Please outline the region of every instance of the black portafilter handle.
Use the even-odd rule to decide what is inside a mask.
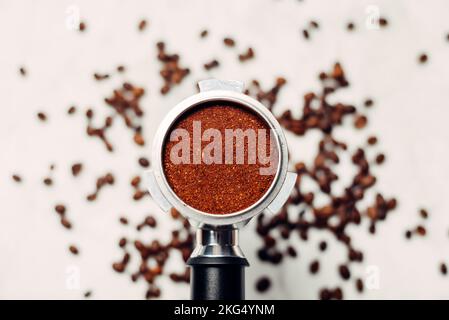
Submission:
[[[228,230],[198,229],[197,234],[197,245],[187,263],[191,268],[191,296],[192,300],[245,300],[245,281],[244,268],[249,265],[238,246],[238,230],[234,229]]]

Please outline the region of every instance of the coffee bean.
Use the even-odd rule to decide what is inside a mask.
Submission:
[[[309,267],[309,270],[311,274],[316,274],[319,270],[319,266],[320,268],[319,262],[316,260],[312,261],[312,262]]]
[[[22,180],[21,176],[17,175],[18,174],[13,174],[12,177],[13,180],[18,183],[22,182]]]
[[[271,286],[271,281],[268,277],[264,276],[260,278],[259,278],[256,283],[256,290],[261,293],[266,292]]]
[[[20,67],[19,70],[20,75],[24,77],[27,75],[27,71],[26,71],[25,67]]]
[[[428,211],[425,209],[420,209],[419,211],[420,215],[423,219],[427,219],[429,215],[428,216]]]
[[[424,53],[419,56],[419,61],[421,64],[425,64],[428,60],[428,58],[427,54]]]
[[[445,263],[441,263],[440,266],[440,272],[444,275],[448,274],[447,273],[447,267]]]
[[[75,113],[76,112],[76,108],[75,106],[71,106],[67,111],[68,114],[71,115]]]
[[[223,41],[224,44],[229,47],[234,47],[235,45],[235,40],[232,39],[232,38],[226,37],[228,38],[224,38]]]
[[[43,183],[47,186],[51,186],[53,183],[52,179],[47,177],[48,178],[44,178]]]
[[[144,19],[143,19],[139,22],[138,26],[138,30],[141,31],[145,30],[145,29],[147,25],[147,21]]]
[[[80,22],[79,26],[79,30],[80,32],[84,32],[85,31],[87,26],[86,27],[86,23],[82,21],[83,22]]]
[[[79,253],[79,251],[77,247],[73,245],[72,245],[70,246],[69,247],[69,251],[74,255],[78,255]]]
[[[150,163],[148,159],[144,157],[140,157],[138,161],[140,165],[141,166],[145,168],[149,167]]]
[[[319,247],[320,251],[324,252],[325,250],[326,252],[327,247],[327,243],[326,241],[322,241],[319,243]]]
[[[40,121],[44,122],[48,119],[47,118],[46,114],[42,112],[38,112],[37,115],[39,120],[42,120]]]
[[[347,30],[349,31],[353,31],[355,28],[355,27],[354,23],[350,22],[346,25]]]
[[[349,279],[351,275],[348,267],[346,266],[348,265],[340,265],[339,268],[339,273],[343,280],[347,280]]]
[[[358,278],[356,281],[356,288],[359,293],[362,293],[364,290],[364,285],[362,279]]]
[[[64,215],[66,211],[66,207],[64,205],[60,204],[59,204],[55,206],[55,210],[58,214],[62,216]]]
[[[202,30],[200,34],[200,37],[203,38],[207,37],[208,35],[208,30],[204,29],[206,30]]]
[[[81,171],[83,167],[84,166],[80,163],[77,163],[73,164],[71,168],[72,174],[75,177],[77,177]]]

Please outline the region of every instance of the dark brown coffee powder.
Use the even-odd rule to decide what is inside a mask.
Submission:
[[[255,203],[266,193],[274,179],[274,175],[261,175],[259,169],[268,165],[262,165],[258,158],[255,164],[248,164],[248,141],[245,137],[244,146],[244,164],[237,164],[234,158],[233,164],[215,164],[206,164],[202,160],[200,164],[174,164],[170,158],[170,151],[179,141],[167,141],[163,155],[163,166],[168,183],[179,198],[192,207],[207,213],[220,214],[227,214],[239,211],[248,207]],[[222,159],[225,159],[225,129],[240,129],[244,131],[248,129],[256,130],[261,129],[266,129],[266,150],[270,151],[270,131],[268,126],[261,118],[237,105],[225,104],[217,104],[200,106],[182,118],[173,126],[172,130],[179,129],[186,129],[190,135],[190,159],[193,159],[193,121],[201,121],[201,133],[210,128],[220,130],[222,138]],[[202,150],[211,141],[201,141]],[[235,147],[236,141],[234,138],[234,148],[233,153],[235,159],[236,154]]]

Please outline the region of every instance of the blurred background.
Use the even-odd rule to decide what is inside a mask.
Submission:
[[[330,231],[311,228],[306,242],[294,233],[280,245],[294,247],[299,256],[285,258],[277,265],[260,260],[257,253],[264,240],[256,234],[255,220],[241,232],[241,245],[251,265],[246,274],[247,299],[317,299],[324,288],[341,288],[344,299],[449,299],[449,278],[444,264],[449,263],[448,139],[449,93],[449,3],[445,1],[311,1],[307,0],[149,1],[98,0],[94,1],[0,1],[0,91],[2,96],[0,124],[0,299],[144,299],[149,286],[143,278],[131,282],[131,274],[138,269],[141,259],[131,243],[124,249],[117,246],[120,239],[167,242],[179,222],[162,212],[147,195],[136,202],[130,181],[144,170],[138,159],[150,156],[152,138],[164,115],[182,99],[195,93],[197,80],[212,78],[243,80],[248,85],[256,78],[264,90],[270,90],[279,76],[288,81],[279,91],[273,111],[277,116],[290,109],[295,117],[301,116],[303,97],[308,91],[320,91],[319,73],[332,71],[335,63],[340,63],[350,84],[328,99],[353,105],[369,119],[366,127],[359,131],[348,118],[335,131],[335,136],[346,142],[352,152],[372,134],[378,139],[369,156],[373,157],[379,152],[385,155],[385,163],[372,169],[377,179],[372,191],[397,199],[397,208],[370,233],[368,219],[346,228],[355,247],[363,252],[363,262],[350,264],[351,276],[347,281],[339,273],[339,266],[347,261],[345,247]],[[106,135],[115,149],[109,153],[100,139],[86,135],[87,121],[85,114],[89,108],[94,111],[93,126],[100,127],[113,110],[105,102],[125,81],[146,90],[139,103],[145,114],[140,119],[145,146],[139,146],[133,140],[133,134],[117,116]],[[171,281],[169,272],[184,273],[184,263],[178,250],[168,260],[163,274],[155,280],[162,299],[185,299],[189,297],[188,283]],[[165,94],[160,93],[165,81],[160,74],[165,62],[159,61],[156,44],[165,41],[167,54],[179,54],[179,65],[191,72]],[[286,132],[293,163],[300,161],[310,163],[316,155],[321,133],[312,131],[300,136]],[[103,187],[94,202],[85,198],[96,189],[97,178],[111,172],[115,183]],[[350,181],[354,174],[350,162],[334,168],[341,180]],[[63,227],[55,208],[59,204],[64,204],[71,229]],[[125,272],[118,272],[111,266],[123,258],[124,250],[131,254]],[[148,215],[157,219],[157,227],[136,228]],[[261,277],[269,277],[270,286],[266,291],[256,289]],[[243,62],[237,58],[251,47],[255,56]],[[82,171],[74,178],[71,166],[82,163]],[[217,59],[219,67],[208,70],[203,65]],[[309,272],[314,261],[319,261],[319,272]],[[226,36],[236,41],[233,47],[223,44]],[[365,283],[363,293],[357,289],[357,278]],[[368,98],[374,102],[370,108],[363,106]],[[328,245],[325,251],[318,249],[323,240]],[[120,222],[120,217],[127,217],[128,226]],[[428,217],[419,213],[422,208],[428,212]],[[77,110],[68,115],[71,105]]]

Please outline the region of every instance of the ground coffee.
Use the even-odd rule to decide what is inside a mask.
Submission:
[[[270,164],[263,164],[258,155],[255,162],[249,162],[248,149],[253,147],[246,136],[239,145],[237,138],[233,140],[233,164],[225,163],[226,129],[235,130],[240,129],[244,132],[249,129],[256,133],[257,139],[264,135],[262,142],[265,147],[266,155],[270,156],[276,153],[275,149],[270,150],[270,142],[270,128],[260,117],[240,106],[226,102],[198,106],[175,123],[168,136],[163,153],[163,166],[167,181],[179,198],[192,207],[204,212],[216,214],[227,214],[239,211],[248,207],[255,203],[266,193],[273,181],[275,174],[261,174],[260,168],[268,168]],[[221,163],[193,163],[194,154],[201,145],[201,160],[204,160],[207,145],[216,140],[215,136],[204,142],[204,132],[209,129],[217,129],[221,135]],[[188,157],[191,163],[185,163],[175,164],[171,158],[172,149],[179,143],[180,139],[174,140],[170,138],[176,129],[185,129],[191,138]],[[194,146],[193,136],[194,122],[201,124],[201,143]],[[236,155],[237,145],[244,146],[244,164],[236,163]],[[277,158],[271,163],[271,167],[277,168]],[[210,153],[215,157],[215,151]],[[263,128],[266,131],[258,131]]]

